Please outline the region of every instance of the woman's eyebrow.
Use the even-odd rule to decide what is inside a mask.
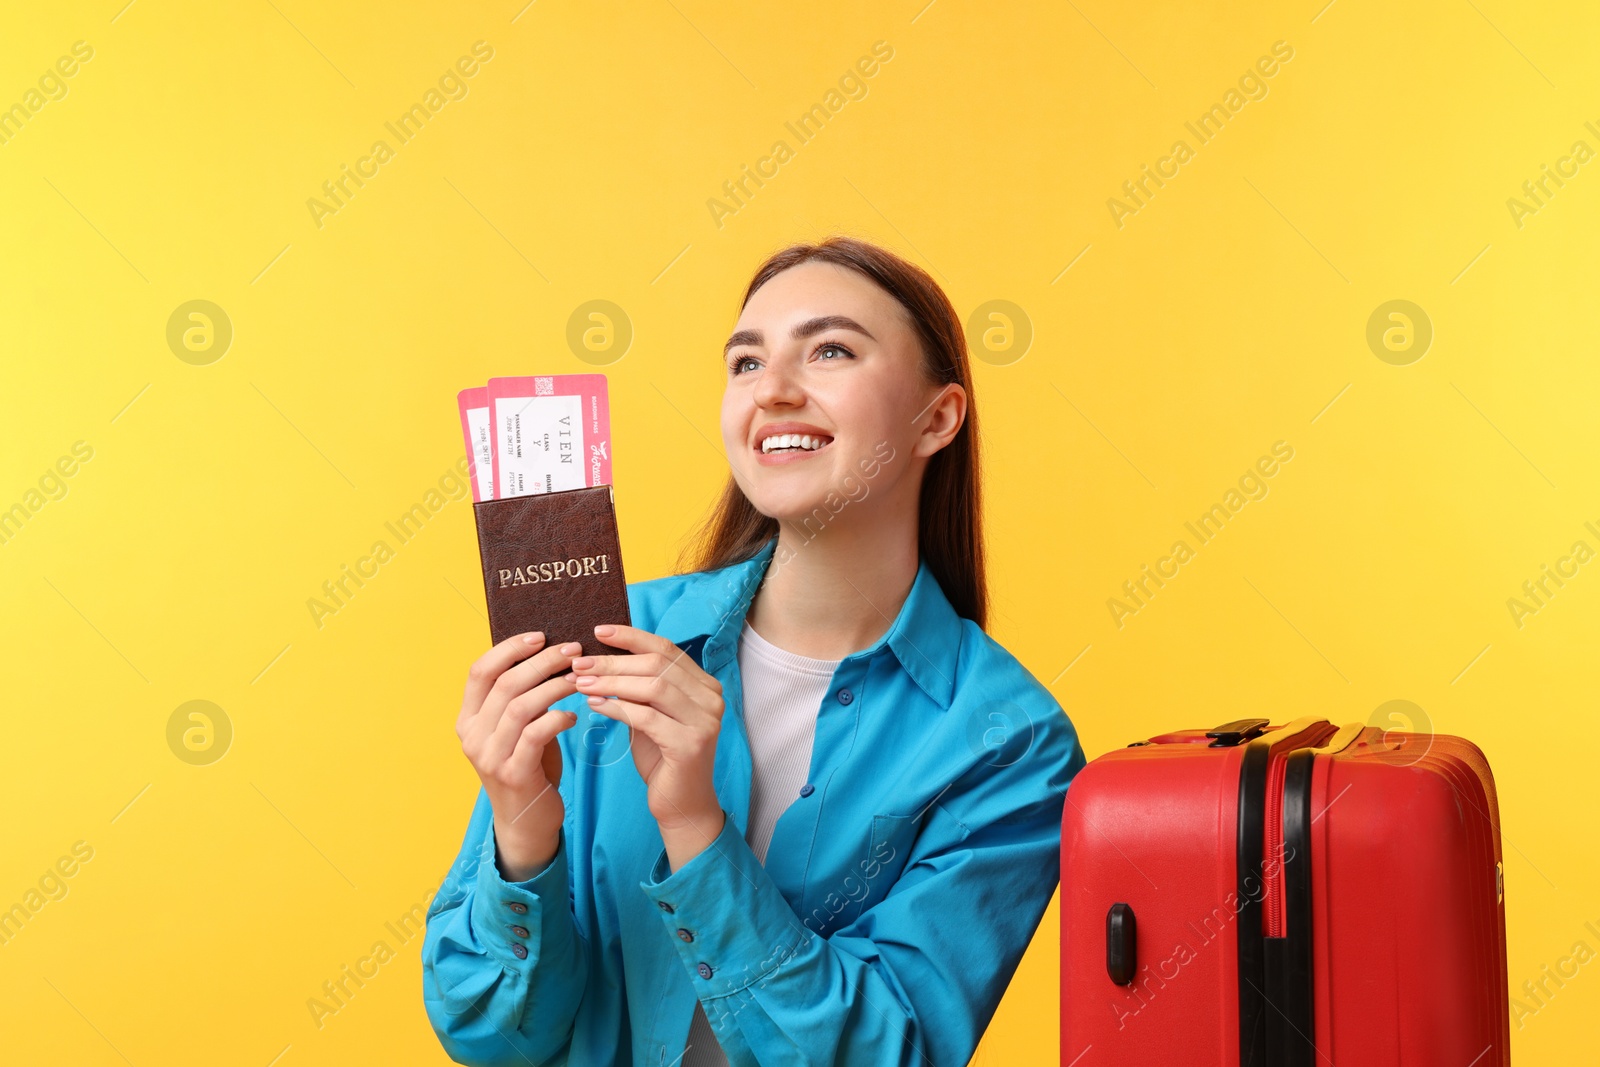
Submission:
[[[813,318],[799,323],[792,329],[791,336],[798,340],[831,329],[847,329],[861,334],[869,339],[877,340],[872,334],[856,321],[844,315],[828,315]],[[764,345],[764,334],[758,329],[738,331],[731,335],[725,346],[725,355],[735,347],[744,344],[759,346]]]

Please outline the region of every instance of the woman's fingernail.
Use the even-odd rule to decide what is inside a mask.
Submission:
[[[586,699],[588,704],[593,707],[598,707],[605,703],[605,698],[598,696],[591,696]]]
[[[576,679],[576,684],[581,687],[587,687],[593,685],[597,680],[595,676],[583,676]]]
[[[595,634],[600,637],[608,637],[613,635],[615,631],[615,627],[608,624],[603,624],[595,626]]]
[[[572,660],[570,666],[575,671],[581,671],[591,668],[594,664],[594,657],[586,656],[581,656]]]
[[[541,632],[534,632],[525,635],[524,638],[525,643],[532,645],[540,643],[545,635]]]
[[[558,651],[565,655],[576,655],[582,651],[581,644],[575,642],[571,642],[562,645]]]

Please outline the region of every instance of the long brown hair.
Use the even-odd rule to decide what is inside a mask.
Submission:
[[[960,319],[945,293],[927,272],[887,250],[853,237],[834,235],[817,244],[794,244],[772,255],[758,268],[741,301],[741,311],[758,289],[782,271],[809,261],[820,261],[855,270],[880,286],[905,308],[916,331],[922,353],[921,370],[928,381],[937,386],[958,382],[966,391],[968,403],[964,422],[950,443],[930,457],[921,487],[918,523],[919,552],[956,612],[985,628],[988,608],[981,510],[981,484],[977,411],[964,332]],[[696,540],[680,556],[678,573],[709,570],[750,559],[779,529],[777,520],[757,511],[730,475]]]

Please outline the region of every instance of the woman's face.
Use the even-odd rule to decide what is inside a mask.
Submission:
[[[965,410],[965,394],[959,385],[933,386],[922,376],[920,346],[907,312],[895,299],[862,274],[829,263],[810,261],[777,274],[752,295],[739,317],[726,352],[726,385],[720,422],[734,480],[760,513],[783,520],[846,518],[841,501],[913,501],[927,458],[954,436]],[[764,440],[776,446],[784,433],[809,437],[800,447],[763,448]]]

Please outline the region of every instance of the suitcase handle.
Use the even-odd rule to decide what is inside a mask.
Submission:
[[[1107,939],[1106,960],[1107,972],[1112,982],[1120,986],[1128,986],[1133,982],[1137,964],[1136,937],[1136,919],[1130,904],[1119,902],[1111,905],[1106,918]]]
[[[1205,736],[1214,739],[1209,747],[1231,747],[1252,739],[1266,731],[1270,720],[1263,718],[1237,720],[1217,727],[1207,732]]]

